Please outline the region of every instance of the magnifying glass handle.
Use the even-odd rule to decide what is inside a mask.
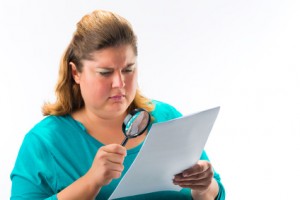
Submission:
[[[125,138],[121,144],[123,146],[125,146],[128,140],[128,137],[125,137]]]

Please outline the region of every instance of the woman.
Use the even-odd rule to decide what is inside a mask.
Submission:
[[[57,199],[61,200],[68,199],[107,199],[113,191],[120,180],[132,163],[142,145],[146,134],[129,140],[125,147],[120,145],[124,137],[121,126],[126,115],[135,108],[142,108],[150,112],[154,123],[169,120],[182,115],[174,108],[167,104],[145,98],[138,89],[137,78],[137,46],[136,37],[128,21],[116,14],[105,11],[97,10],[92,13],[83,17],[77,25],[77,29],[61,60],[58,82],[56,88],[57,99],[55,103],[43,105],[43,114],[47,116],[32,129],[25,137],[17,158],[15,166],[11,174],[12,186],[11,199]],[[225,193],[218,174],[214,172],[212,167],[204,151],[199,161],[196,165],[175,176],[173,182],[185,189],[179,192],[165,191],[125,198],[128,199],[225,199]]]

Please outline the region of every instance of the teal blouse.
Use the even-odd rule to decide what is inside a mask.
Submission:
[[[104,145],[88,134],[84,126],[69,115],[63,116],[50,116],[46,117],[36,125],[26,134],[18,154],[11,176],[12,185],[11,192],[11,200],[27,199],[34,200],[42,199],[57,200],[57,194],[62,190],[82,176],[88,171],[99,148]],[[183,189],[179,192],[171,191],[164,191],[141,195],[131,197],[121,198],[126,200],[157,199],[192,199],[190,189]],[[168,104],[154,100],[155,105],[155,109],[151,114],[155,119],[153,123],[162,122],[182,116],[175,108]],[[102,187],[95,200],[103,200],[108,198],[116,187],[121,178],[113,180],[110,184]],[[142,145],[142,143],[136,147],[128,150],[124,163],[125,168],[122,175],[124,175],[136,157]],[[219,194],[217,199],[225,199],[225,191],[220,179],[219,173],[215,172],[214,177],[219,185]],[[209,159],[204,151],[200,159],[205,160]]]

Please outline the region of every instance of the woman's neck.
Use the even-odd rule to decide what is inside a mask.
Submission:
[[[105,118],[95,114],[83,108],[83,109],[77,111],[71,114],[72,117],[76,120],[82,123],[89,134],[100,142],[104,144],[117,143],[121,143],[122,139],[124,136],[122,130],[122,124],[126,114],[117,116],[115,117],[108,118],[108,117]]]
[[[72,117],[76,120],[82,123],[85,127],[85,128],[90,135],[100,142],[105,145],[114,143],[119,144],[123,141],[125,137],[123,132],[122,131],[122,124],[126,114],[118,116],[114,118],[102,118],[92,113],[88,112],[84,109],[81,109],[71,114]],[[141,143],[145,138],[146,134],[144,134],[136,138],[130,139],[126,145],[127,148],[129,149],[134,147]]]

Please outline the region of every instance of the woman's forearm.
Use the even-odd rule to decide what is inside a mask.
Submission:
[[[74,182],[66,188],[60,192],[59,192],[57,196],[58,200],[94,200],[101,188],[102,187],[97,186],[89,180],[93,180],[86,177],[89,175],[85,175]]]

